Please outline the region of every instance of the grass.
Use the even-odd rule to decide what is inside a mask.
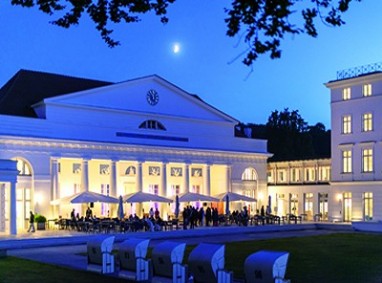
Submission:
[[[289,238],[226,243],[226,269],[234,271],[234,278],[243,279],[243,268],[246,257],[252,253],[261,250],[274,250],[291,252],[288,264],[286,277],[294,283],[337,282],[358,282],[367,283],[382,282],[382,235],[370,234],[347,233],[345,234],[335,234],[320,236]],[[116,278],[93,273],[68,269],[11,257],[0,259],[0,283],[42,282],[50,283],[71,282],[92,283],[127,282]],[[187,246],[185,258],[187,258],[193,247]]]

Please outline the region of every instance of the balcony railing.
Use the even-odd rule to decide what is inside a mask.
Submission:
[[[337,71],[337,80],[339,80],[351,78],[366,74],[367,74],[375,72],[381,72],[382,70],[382,62],[377,62],[379,63],[375,63],[356,67]]]

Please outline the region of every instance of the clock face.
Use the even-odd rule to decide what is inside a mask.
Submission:
[[[150,105],[155,105],[157,104],[159,100],[159,96],[157,92],[154,90],[152,89],[147,92],[147,97],[146,95],[147,100]]]

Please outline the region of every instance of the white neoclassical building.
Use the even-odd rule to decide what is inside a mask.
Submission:
[[[332,172],[331,189],[334,205],[331,212],[333,217],[337,217],[345,221],[358,220],[382,220],[382,127],[382,79],[381,64],[376,64],[347,70],[340,72],[340,77],[336,80],[328,82],[326,86],[331,90],[331,126],[332,130],[331,145]]]
[[[267,151],[266,141],[235,137],[234,130],[237,120],[206,103],[199,97],[187,92],[158,76],[154,75],[118,83],[104,82],[45,73],[21,70],[0,89],[0,160],[0,225],[0,232],[15,234],[26,229],[30,210],[43,214],[49,219],[68,216],[72,208],[82,214],[87,205],[75,204],[52,205],[51,201],[83,191],[91,191],[116,197],[139,191],[148,192],[168,197],[189,191],[212,195],[227,191],[233,191],[257,198],[259,194],[267,195],[267,159],[271,156]],[[140,214],[151,206],[157,206],[164,217],[173,213],[174,205],[146,203],[142,205],[128,205],[127,212]],[[116,215],[117,205],[107,204],[94,204],[93,211],[97,216]],[[260,199],[257,204],[247,204],[253,210],[262,203]],[[234,208],[240,209],[245,203],[236,203]],[[222,210],[222,204],[215,204]]]

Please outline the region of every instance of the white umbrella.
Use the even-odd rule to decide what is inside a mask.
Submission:
[[[179,202],[191,202],[195,201],[210,202],[217,202],[220,200],[216,198],[211,196],[196,193],[188,192],[179,195]]]
[[[129,194],[124,196],[123,198],[125,202],[132,203],[155,202],[161,202],[170,203],[174,201],[172,200],[158,195],[142,192],[134,192],[136,193]]]
[[[82,192],[69,196],[51,201],[52,206],[53,205],[57,205],[61,203],[65,203],[65,202],[74,204],[75,203],[89,203],[93,202],[112,203],[118,203],[118,199],[113,197],[100,194],[94,192],[86,191],[87,192]]]
[[[241,201],[250,202],[254,202],[258,201],[254,198],[253,198],[243,195],[236,193],[230,192],[226,192],[213,196],[219,199],[221,201],[225,201],[227,195],[229,197],[229,201]]]

